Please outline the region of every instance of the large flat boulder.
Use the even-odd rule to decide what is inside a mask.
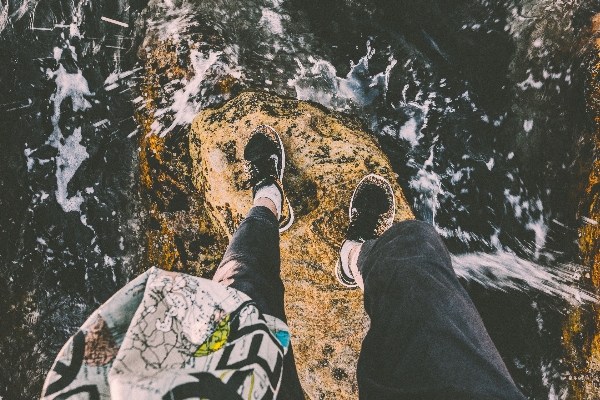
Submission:
[[[243,150],[250,131],[259,124],[269,124],[280,133],[286,153],[286,170],[283,183],[296,216],[295,224],[281,236],[282,276],[286,289],[286,310],[293,337],[297,366],[304,389],[311,399],[344,399],[358,397],[355,370],[361,343],[370,322],[364,311],[362,291],[345,289],[334,279],[333,270],[348,221],[348,206],[354,187],[362,177],[369,173],[376,173],[385,177],[393,184],[398,207],[395,220],[413,219],[413,215],[398,184],[389,162],[373,136],[367,133],[359,121],[347,115],[333,112],[315,104],[281,97],[264,92],[244,92],[218,109],[203,111],[193,122],[190,137],[190,155],[192,159],[192,181],[199,191],[214,225],[222,229],[224,237],[230,237],[252,205],[251,191],[244,188]]]

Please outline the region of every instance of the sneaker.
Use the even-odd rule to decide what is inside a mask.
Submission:
[[[270,185],[275,185],[280,191],[282,200],[281,209],[281,215],[279,221],[279,231],[282,232],[288,229],[292,225],[294,218],[293,211],[289,202],[285,195],[282,183],[285,165],[285,154],[281,139],[277,132],[271,127],[267,125],[260,125],[250,133],[250,137],[244,151],[245,166],[248,177],[248,183],[252,190],[253,197],[260,188]]]
[[[350,250],[356,245],[360,244],[367,240],[376,239],[392,226],[395,213],[395,198],[392,187],[386,179],[376,174],[369,174],[358,183],[351,198],[349,210],[349,224],[344,242],[340,250],[340,255],[335,268],[335,276],[343,286],[354,288],[358,286],[350,270],[348,263]]]

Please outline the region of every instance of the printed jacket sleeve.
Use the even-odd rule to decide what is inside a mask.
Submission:
[[[283,359],[289,344],[289,328],[281,320],[260,313],[248,296],[236,290],[202,278],[152,268],[129,283],[91,315],[74,336],[64,345],[46,379],[42,393],[42,400],[78,398],[123,400],[142,399],[185,399],[191,397],[213,399],[275,399],[281,382]]]

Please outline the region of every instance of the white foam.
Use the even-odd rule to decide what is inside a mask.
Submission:
[[[502,245],[499,239],[500,230],[499,228],[495,228],[493,233],[490,237],[490,238],[489,242],[492,247],[497,250],[501,250],[502,249]]]
[[[107,256],[109,255],[104,255],[104,264],[110,267],[112,267],[116,265],[116,262],[114,258]]]
[[[127,28],[129,25],[128,24],[121,21],[119,21],[103,16],[100,19],[106,22],[110,23]]]
[[[151,28],[158,36],[159,41],[172,41],[176,44],[180,39],[180,32],[188,31],[189,27],[198,26],[198,22],[195,19],[195,12],[189,4],[178,8],[175,7],[171,1],[165,5],[167,5],[168,9],[165,15],[161,14],[161,19],[159,20],[150,19],[148,22],[149,28]]]
[[[82,138],[81,127],[77,127],[70,136],[64,139],[64,145],[59,141],[57,142],[58,154],[56,158],[56,174],[57,184],[56,199],[65,212],[76,211],[80,212],[80,207],[83,201],[80,190],[77,194],[69,198],[68,195],[68,184],[83,161],[89,157],[85,147],[80,144]]]
[[[26,148],[24,151],[24,155],[25,155],[27,162],[26,160],[28,172],[30,172],[34,166],[35,160],[31,155],[37,150],[34,149]]]
[[[585,302],[599,302],[597,296],[582,287],[578,287],[576,280],[584,267],[574,264],[560,264],[550,267],[520,258],[515,254],[506,250],[500,250],[491,254],[479,252],[452,256],[454,269],[458,276],[468,281],[474,281],[489,289],[495,289],[505,291],[509,290],[528,291],[532,288],[565,300],[572,304],[579,304]]]
[[[89,90],[87,81],[83,76],[81,70],[74,74],[69,74],[61,64],[59,67],[54,73],[55,82],[57,86],[56,92],[51,97],[51,99],[54,103],[55,117],[60,115],[60,104],[68,97],[70,97],[72,101],[72,107],[74,112],[87,109],[91,107],[91,105],[83,96],[91,96],[92,94]]]
[[[460,226],[454,229],[450,229],[442,227],[436,224],[434,226],[436,230],[442,237],[447,239],[452,238],[456,238],[462,242],[467,243],[471,242],[475,240],[481,239],[474,234],[470,232],[462,230]]]
[[[517,219],[521,219],[523,208],[521,205],[521,196],[519,195],[514,195],[510,194],[510,190],[509,189],[505,189],[504,193],[506,198],[508,202],[512,207],[514,212],[514,214]]]
[[[546,242],[547,233],[549,229],[547,225],[543,212],[544,208],[541,198],[532,198],[528,199],[523,194],[523,190],[517,195],[512,195],[509,189],[505,189],[504,194],[507,202],[513,210],[515,218],[524,224],[525,228],[533,232],[535,236],[535,257],[538,258]]]
[[[268,26],[273,34],[279,35],[283,35],[282,19],[281,15],[271,10],[266,8],[262,8],[262,16],[259,22],[261,24]]]
[[[444,192],[441,185],[441,180],[439,175],[433,171],[434,147],[432,146],[430,150],[430,156],[417,173],[413,179],[409,182],[409,186],[419,193],[419,197],[415,199],[415,208],[420,209],[425,208],[429,213],[428,217],[424,218],[435,226],[435,216],[439,207],[439,196],[443,194]]]
[[[299,67],[299,72],[295,78],[288,81],[288,85],[294,87],[296,91],[296,97],[301,100],[308,100],[317,102],[325,106],[333,108],[332,101],[339,87],[339,83],[336,74],[336,69],[332,64],[324,60],[319,60],[309,57],[312,66],[308,69],[303,66],[297,58],[296,60]],[[313,83],[318,79],[318,86]]]
[[[215,52],[211,51],[206,55],[196,50],[192,50],[190,55],[195,74],[191,81],[182,88],[173,93],[172,97],[173,101],[172,105],[162,110],[160,110],[154,115],[161,115],[158,113],[173,112],[173,122],[160,133],[160,137],[163,137],[178,125],[190,124],[201,109],[201,103],[195,99],[196,95],[201,94],[202,84],[205,79],[209,69],[217,64],[222,53],[219,51]],[[162,125],[156,125],[152,124],[153,133],[158,133]]]
[[[113,84],[117,82],[119,78],[119,74],[116,72],[114,72],[110,74],[109,75],[106,79],[105,78],[104,85],[108,85]]]
[[[557,80],[561,78],[562,76],[562,72],[554,73],[545,69],[543,69],[542,74],[545,79],[552,79]]]
[[[391,55],[385,71],[372,75],[369,71],[369,61],[376,52],[367,41],[367,52],[356,64],[351,63],[350,70],[345,78],[338,78],[336,69],[329,61],[308,57],[308,61],[313,65],[308,68],[304,67],[302,63],[297,59],[299,69],[295,78],[288,81],[288,85],[294,87],[296,91],[296,97],[301,100],[308,100],[317,102],[327,107],[340,111],[348,111],[354,108],[368,106],[379,96],[386,97],[389,80],[389,75],[397,62]]]
[[[109,120],[108,119],[104,119],[102,120],[97,122],[93,124],[93,127],[98,127],[107,123],[109,123]]]
[[[584,216],[582,216],[581,219],[586,223],[592,225],[598,225],[598,222],[594,220]]]
[[[0,33],[2,33],[8,24],[9,22],[9,4],[4,5],[4,2],[0,2]]]
[[[526,90],[528,88],[540,89],[543,85],[543,82],[539,81],[536,81],[531,73],[529,73],[528,78],[523,81],[522,82],[517,84],[522,90]]]
[[[138,132],[137,128],[136,130],[133,131],[129,134],[128,134],[127,138],[131,138],[137,134]]]
[[[72,134],[65,138],[60,130],[59,123],[61,112],[61,105],[65,99],[70,98],[72,103],[72,112],[87,110],[92,105],[83,97],[92,94],[89,90],[87,81],[80,70],[74,74],[68,73],[60,64],[58,69],[53,74],[56,85],[56,90],[49,99],[53,102],[54,110],[51,120],[54,129],[47,142],[58,150],[56,158],[56,174],[57,184],[56,199],[65,212],[79,211],[83,200],[80,192],[69,199],[68,194],[68,184],[83,161],[89,157],[85,147],[81,145],[82,136],[81,127],[74,128]],[[62,49],[56,47],[54,53],[59,60],[62,53]]]
[[[534,123],[533,119],[527,119],[529,120],[524,120],[523,125],[523,129],[524,127],[525,132],[529,133],[533,128],[533,123]]]
[[[545,244],[548,228],[544,220],[543,213],[543,204],[539,198],[535,203],[535,209],[539,211],[540,215],[539,217],[535,219],[531,218],[525,225],[526,229],[533,231],[535,235],[535,257],[538,258],[541,250]]]
[[[414,118],[410,118],[400,129],[399,133],[399,137],[408,141],[413,146],[417,145],[419,141],[418,139],[419,135],[419,128],[417,122]]]
[[[119,88],[119,84],[118,83],[115,83],[111,84],[105,87],[105,91],[111,91],[117,88],[118,86]]]

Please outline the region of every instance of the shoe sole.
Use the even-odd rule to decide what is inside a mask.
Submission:
[[[278,178],[282,186],[283,186],[283,178],[285,167],[285,152],[282,141],[280,136],[274,128],[268,125],[265,124],[257,126],[254,130],[264,129],[268,131],[277,139],[279,147],[281,150],[281,170]],[[283,197],[282,206],[287,206],[289,218],[284,224],[279,226],[279,232],[281,233],[285,231],[290,228],[294,221],[294,215],[293,210],[290,203],[287,198],[284,192]],[[282,188],[283,193],[283,187]]]
[[[282,202],[284,207],[287,203],[287,206],[289,218],[288,220],[284,222],[283,226],[280,225],[279,230],[280,234],[290,228],[294,221],[294,213],[290,203],[285,194],[284,192],[283,195],[283,200]]]
[[[369,174],[361,179],[361,180],[356,186],[351,198],[350,204],[348,212],[349,220],[352,218],[352,211],[354,199],[357,192],[361,185],[367,180],[374,180],[385,186],[385,187],[389,192],[392,199],[392,213],[391,217],[387,219],[386,224],[392,224],[396,209],[396,200],[390,183],[384,178],[376,174]],[[341,265],[341,261],[338,257],[334,270],[334,275],[340,284],[348,288],[357,288],[358,286],[355,280],[350,281],[343,274]]]
[[[334,274],[340,284],[348,288],[349,288],[353,289],[358,287],[358,285],[355,280],[349,281],[343,274],[341,265],[341,261],[338,257],[338,259],[335,265]]]

